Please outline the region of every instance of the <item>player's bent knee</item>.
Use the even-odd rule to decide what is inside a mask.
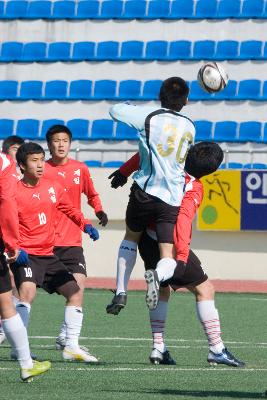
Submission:
[[[12,301],[12,295],[11,291],[7,291],[9,292],[1,293],[0,294],[0,314],[2,318],[2,319],[6,319],[10,318],[16,314],[16,311]]]
[[[195,291],[194,292],[196,296],[197,301],[212,300],[214,300],[215,292],[215,290],[213,284],[212,285],[211,281],[208,280],[195,287]]]
[[[31,304],[33,301],[35,297],[36,293],[36,285],[32,282],[24,282],[20,285],[19,290],[19,297],[21,302],[26,302]]]
[[[68,301],[73,301],[77,300],[79,303],[82,298],[83,292],[78,285],[76,281],[72,280],[74,281],[70,281],[61,286],[57,289],[58,293],[59,293],[65,297]]]

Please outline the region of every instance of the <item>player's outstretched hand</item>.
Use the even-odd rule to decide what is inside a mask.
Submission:
[[[15,261],[18,266],[24,265],[28,265],[29,261],[28,254],[25,250],[20,249],[19,252],[19,254],[16,260],[17,261]]]
[[[96,213],[96,215],[99,220],[99,224],[103,226],[103,227],[107,225],[108,221],[108,217],[106,213],[104,211],[100,211]]]
[[[86,224],[84,230],[84,232],[88,234],[93,241],[95,241],[99,239],[99,233],[97,229],[95,228],[90,224]]]
[[[177,263],[176,267],[174,271],[173,279],[181,279],[183,276],[186,270],[186,263],[182,261],[178,260]]]
[[[123,186],[127,183],[128,178],[121,173],[119,169],[115,171],[107,178],[110,179],[111,179],[111,187],[115,189],[116,189]]]

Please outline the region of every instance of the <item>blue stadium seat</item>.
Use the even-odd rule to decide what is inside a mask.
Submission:
[[[103,120],[94,120],[92,126],[91,134],[90,139],[94,140],[109,139],[113,139],[113,121],[111,120],[101,119]]]
[[[264,126],[263,141],[265,143],[267,143],[267,123],[265,123]]]
[[[238,53],[239,43],[238,41],[228,40],[224,40],[226,41],[218,41],[214,59],[219,60],[229,60],[234,59],[238,57]]]
[[[13,131],[14,121],[10,119],[0,119],[0,139],[3,139],[9,136],[13,135]]]
[[[23,43],[19,42],[6,42],[2,44],[1,50],[1,54],[0,61],[3,62],[10,62],[17,61],[21,60],[23,48]]]
[[[217,0],[198,0],[196,7],[195,18],[215,18],[217,13]]]
[[[116,88],[117,82],[113,80],[100,80],[95,82],[94,93],[93,98],[96,99],[102,100],[106,99],[110,99],[111,100],[116,98]]]
[[[46,134],[49,128],[50,128],[54,125],[65,125],[65,122],[63,120],[57,119],[50,119],[48,120],[44,120],[42,123],[41,134],[40,139],[44,139],[46,138]]]
[[[68,99],[79,100],[91,100],[92,98],[92,81],[88,80],[75,80],[77,81],[72,81],[70,84],[70,88],[69,95]]]
[[[30,43],[26,43],[23,48],[22,57],[22,61],[32,62],[35,61],[45,61],[46,59],[46,53],[47,43],[41,42],[34,42]]]
[[[267,81],[264,81],[263,88],[262,96],[261,99],[266,101],[267,99]]]
[[[40,100],[42,97],[42,92],[43,82],[41,81],[26,81],[21,83],[19,98],[22,100]]]
[[[99,10],[100,2],[98,1],[91,0],[87,1],[78,1],[78,5],[76,18],[81,19],[95,18],[99,18]]]
[[[267,165],[263,163],[254,163],[250,164],[246,164],[245,163],[244,168],[255,169],[267,169]]]
[[[120,60],[139,60],[143,58],[143,54],[144,42],[140,41],[124,41],[126,42],[122,42],[121,51],[121,53],[119,57]]]
[[[19,120],[17,125],[16,134],[17,135],[22,137],[25,139],[34,139],[38,138],[39,126],[40,122],[39,120],[31,119],[25,119],[23,120]]]
[[[100,11],[101,18],[106,19],[104,18],[111,19],[120,18],[122,14],[123,8],[123,1],[114,0],[110,0],[108,1],[104,1],[102,2],[101,13]]]
[[[199,81],[192,81],[190,87],[189,99],[192,101],[199,100],[212,100],[212,95],[204,91],[200,86],[198,82]]]
[[[237,96],[236,97],[237,100],[259,100],[260,98],[261,81],[256,79],[254,80],[246,80],[240,81],[238,92]]]
[[[214,94],[214,99],[219,100],[234,100],[237,93],[237,81],[231,80],[230,80],[225,88],[219,92]]]
[[[51,16],[51,9],[52,3],[49,1],[43,1],[39,0],[41,1],[33,1],[29,2],[29,7],[27,13],[27,18],[37,19],[40,18],[50,18]]]
[[[45,89],[45,94],[44,99],[58,100],[62,99],[66,99],[67,95],[67,90],[68,82],[61,80],[53,80],[55,81],[50,81],[46,82]]]
[[[74,18],[75,14],[75,2],[73,1],[54,1],[56,2],[53,2],[52,19],[70,19]]]
[[[171,19],[175,19],[188,18],[188,19],[192,18],[193,14],[194,6],[194,1],[192,0],[173,0],[171,4],[171,8],[170,13],[168,18]]]
[[[100,167],[102,166],[101,161],[95,160],[87,160],[83,162],[89,167]]]
[[[168,42],[166,41],[151,41],[147,43],[145,51],[145,59],[148,60],[165,60],[167,56]]]
[[[70,130],[72,132],[73,140],[88,140],[89,136],[89,122],[88,120],[80,119],[72,119],[74,120],[70,120],[67,122],[67,126]]]
[[[243,165],[242,163],[234,162],[229,162],[226,167],[226,168],[231,169],[243,169]]]
[[[119,92],[118,96],[120,100],[136,100],[140,99],[141,91],[141,82],[137,80],[124,80],[126,81],[121,81],[119,85]]]
[[[119,122],[118,121],[116,129],[116,133],[114,139],[121,140],[137,140],[139,139],[139,135],[137,130],[131,127],[126,124]]]
[[[189,41],[185,40],[182,40],[178,41],[173,41],[170,43],[169,52],[167,55],[166,59],[171,60],[181,60],[185,59],[186,60],[190,58],[191,56],[191,49],[192,43]]]
[[[18,82],[16,81],[10,80],[6,80],[4,81],[0,81],[0,100],[12,100],[17,99],[18,95]]]
[[[117,60],[119,55],[119,43],[114,41],[104,41],[106,42],[102,42],[98,43],[96,54],[96,60]]]
[[[196,59],[204,60],[214,59],[215,49],[215,41],[211,40],[203,40],[201,41],[197,41],[194,43],[193,52],[193,58]]]
[[[221,121],[223,122],[218,122],[215,124],[214,137],[214,141],[227,142],[234,142],[238,141],[237,138],[237,123],[233,121]]]
[[[262,140],[262,135],[261,131],[262,125],[260,122],[252,121],[247,121],[249,122],[244,122],[240,123],[239,130],[239,134],[238,141],[241,142],[249,142],[247,141],[254,142],[261,142]]]
[[[247,41],[241,42],[240,51],[240,53],[238,57],[240,59],[246,59],[244,60],[251,59],[258,59],[262,58],[263,46],[263,42],[255,40],[251,40]]]
[[[0,18],[4,18],[4,9],[5,1],[0,1]]]
[[[25,18],[27,14],[28,1],[8,1],[6,2],[5,17],[8,18],[12,19],[17,18]]]
[[[245,18],[259,18],[262,16],[264,9],[264,0],[244,0],[242,10],[242,17]]]
[[[95,42],[78,42],[74,44],[73,48],[73,52],[71,60],[74,61],[84,61],[91,60],[95,59],[95,49],[96,45]]]
[[[158,0],[153,0],[155,1],[150,1],[148,5],[148,9],[147,18],[152,19],[168,18],[170,11],[170,3],[172,2],[165,0],[166,1]]]
[[[241,4],[240,0],[221,0],[218,5],[217,14],[217,18],[236,18],[240,17],[241,5]]]
[[[203,120],[198,120],[200,121],[195,121],[196,132],[196,136],[195,141],[210,140],[212,139],[212,122]]]
[[[123,164],[125,162],[121,161],[107,161],[103,163],[103,167],[106,168],[120,168]]]
[[[70,52],[71,44],[68,42],[54,42],[56,43],[51,43],[49,44],[47,61],[69,61],[70,59]]]
[[[132,0],[130,1],[126,1],[125,4],[124,13],[122,14],[122,18],[125,19],[144,18],[146,17],[146,1],[140,0]]]
[[[159,93],[162,82],[161,80],[149,80],[144,83],[144,85],[142,97],[143,100],[158,100],[159,96]]]

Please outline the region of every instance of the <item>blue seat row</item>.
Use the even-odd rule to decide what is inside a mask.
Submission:
[[[167,61],[178,60],[246,60],[252,59],[261,60],[267,60],[267,42],[252,40],[240,42],[233,40],[218,41],[208,40],[197,41],[193,42],[185,40],[180,40],[171,42],[159,40],[146,42],[133,40],[124,42],[108,41],[96,43],[94,42],[79,42],[75,43],[63,42],[48,43],[42,42],[33,42],[29,43],[15,42],[3,42],[0,51],[0,62],[28,62],[83,61],[103,61],[107,60],[116,61],[138,60],[142,61],[159,60]]]
[[[47,19],[115,19],[175,19],[186,18],[191,19],[222,18],[267,18],[267,13],[266,6],[264,0],[198,0],[195,7],[195,0],[154,0],[150,1],[138,0],[118,1],[120,0],[98,1],[93,0],[83,1],[20,1],[0,1],[0,18],[5,19],[13,19],[17,18],[32,19],[40,18]]]
[[[0,81],[0,100],[85,100],[157,100],[162,80],[149,80],[144,82],[137,80],[126,80],[118,82],[114,80],[98,80],[94,82],[87,80],[78,80],[69,82],[62,80],[49,81],[45,82],[41,81],[26,81],[20,82],[8,80],[4,81]],[[233,80],[229,81],[225,89],[218,93],[214,94],[210,94],[206,92],[199,86],[198,81],[193,81],[189,83],[190,91],[189,100],[194,101],[223,100],[244,100],[267,101],[267,81],[254,80],[245,80],[238,82]]]
[[[267,123],[262,123],[255,121],[250,121],[239,123],[232,121],[224,121],[214,122],[203,120],[195,121],[196,129],[196,141],[205,140],[213,140],[219,142],[250,142],[267,143]],[[106,119],[90,121],[83,119],[74,119],[66,122],[73,134],[73,138],[77,140],[138,140],[138,134],[136,130],[123,123],[116,123],[110,119]],[[0,119],[0,139],[15,134],[30,139],[45,139],[46,132],[53,124],[64,124],[66,121],[55,119],[41,121],[34,119],[27,119],[15,121],[10,119]]]

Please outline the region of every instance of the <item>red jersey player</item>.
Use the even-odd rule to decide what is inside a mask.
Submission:
[[[208,340],[209,347],[208,362],[243,368],[244,363],[235,358],[224,346],[221,337],[219,315],[214,302],[214,288],[201,266],[201,262],[190,248],[192,221],[203,199],[203,186],[199,178],[215,171],[223,160],[223,153],[221,149],[216,143],[208,142],[200,142],[189,149],[185,164],[185,169],[187,173],[185,193],[180,208],[174,231],[174,243],[177,263],[179,267],[175,270],[174,276],[168,281],[161,283],[157,308],[150,310],[150,320],[153,342],[153,349],[150,356],[150,361],[154,364],[175,364],[165,345],[164,338],[165,325],[167,313],[167,306],[170,294],[169,284],[175,290],[181,287],[186,287],[195,295],[196,301],[197,314]],[[139,252],[145,264],[146,269],[156,269],[157,263],[160,257],[156,234],[151,226],[143,234],[139,246]],[[128,177],[138,166],[138,153],[117,171],[111,175],[112,180],[111,184],[115,188],[126,183]],[[125,304],[118,305],[115,297],[112,303],[107,307],[107,311],[116,315]],[[131,271],[128,271],[126,276],[130,276]]]
[[[45,361],[40,363],[32,360],[30,353],[27,331],[19,315],[16,311],[12,301],[11,281],[10,280],[9,271],[4,253],[5,249],[11,263],[17,260],[18,263],[27,258],[27,254],[23,252],[19,253],[19,239],[18,212],[16,200],[16,182],[17,184],[15,164],[9,157],[0,152],[0,219],[1,223],[0,246],[0,311],[2,318],[2,324],[4,332],[13,349],[16,353],[21,369],[21,379],[24,381],[30,381],[32,377],[43,373],[50,369],[51,365],[49,361]]]
[[[59,183],[43,177],[45,163],[44,159],[45,153],[41,146],[32,142],[21,145],[16,155],[18,164],[24,177],[17,183],[17,198],[20,238],[19,246],[29,254],[29,263],[22,265],[12,264],[11,266],[21,301],[17,305],[17,309],[26,327],[28,325],[31,306],[36,294],[36,287],[42,287],[49,293],[56,292],[63,295],[67,301],[65,309],[65,323],[67,328],[66,343],[63,353],[64,360],[78,360],[88,362],[97,362],[96,358],[80,348],[78,342],[83,319],[82,306],[82,293],[73,275],[69,273],[64,265],[53,252],[55,241],[55,226],[58,210],[67,215],[81,230],[88,231],[91,238],[96,241],[98,234],[97,230],[91,225],[89,220],[85,220],[82,213],[73,206],[69,199],[67,194]]]
[[[45,176],[50,178],[60,183],[69,196],[71,202],[77,209],[81,210],[81,195],[85,194],[89,204],[93,209],[102,226],[106,225],[108,221],[107,215],[103,210],[100,198],[94,187],[93,182],[88,167],[83,163],[70,158],[68,154],[70,149],[72,137],[71,131],[66,127],[62,125],[54,125],[46,132],[46,138],[51,155],[51,159],[46,162],[45,169]],[[86,277],[86,264],[83,252],[81,231],[73,222],[60,212],[57,218],[56,235],[54,253],[65,265],[69,272],[73,274],[82,291],[84,290],[84,284]],[[56,349],[63,349],[65,345],[66,327],[64,323],[61,326],[59,335],[56,340]]]

